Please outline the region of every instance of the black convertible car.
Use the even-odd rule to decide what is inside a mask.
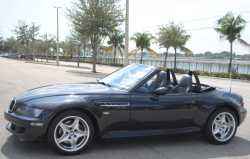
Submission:
[[[241,95],[230,91],[203,84],[201,84],[195,71],[190,71],[188,75],[184,75],[178,83],[172,69],[169,69],[165,72],[150,66],[138,64],[132,64],[118,70],[106,77],[94,83],[54,85],[34,89],[20,94],[13,98],[9,107],[5,110],[4,117],[11,122],[7,125],[7,129],[22,141],[40,141],[47,140],[50,146],[59,153],[66,155],[72,155],[77,154],[90,145],[95,134],[102,138],[119,138],[141,136],[159,135],[185,133],[198,132],[202,133],[207,140],[215,144],[225,144],[232,140],[235,135],[237,128],[245,119],[247,111],[244,107],[244,101]]]

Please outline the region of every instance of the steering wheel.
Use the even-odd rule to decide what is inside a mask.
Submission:
[[[147,88],[148,92],[150,91],[149,87],[147,83],[144,83],[142,86],[146,85],[144,86]]]

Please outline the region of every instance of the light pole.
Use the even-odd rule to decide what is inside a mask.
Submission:
[[[128,41],[129,35],[129,0],[126,0],[126,12],[125,27],[125,52],[124,65],[128,65],[129,64],[128,60],[129,44],[129,39]]]
[[[57,66],[59,66],[59,55],[58,50],[59,36],[59,21],[58,12],[58,8],[62,8],[60,7],[53,6],[55,7],[53,8],[57,8]]]
[[[33,50],[33,61],[35,61],[34,48],[34,24],[37,22],[30,22],[33,23],[33,36],[32,40]]]

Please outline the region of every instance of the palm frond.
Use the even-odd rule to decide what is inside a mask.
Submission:
[[[225,37],[221,35],[220,35],[219,39],[222,41],[223,41]]]
[[[141,48],[137,48],[128,53],[128,56],[132,55],[133,54],[134,54],[134,58],[135,57],[137,53],[140,49]]]
[[[239,43],[243,46],[248,48],[250,51],[250,44],[249,44],[245,41],[244,40],[239,38],[240,39],[237,39]]]
[[[157,58],[157,53],[153,50],[149,48],[145,48],[151,56],[153,54],[154,57]]]
[[[193,52],[189,49],[183,46],[181,46],[180,48],[181,52],[182,50],[185,54],[186,57],[188,55],[193,56]]]
[[[104,56],[106,56],[109,51],[110,53],[113,49],[113,45],[110,46],[104,49]]]
[[[121,56],[122,58],[123,56],[123,54],[121,49],[119,45],[118,46],[118,50]]]

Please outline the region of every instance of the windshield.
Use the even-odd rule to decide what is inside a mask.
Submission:
[[[123,90],[127,90],[131,88],[137,83],[144,77],[154,70],[152,67],[150,67],[142,65],[129,65],[127,66],[122,68],[108,76],[100,80],[99,82],[103,82],[113,87],[116,87]]]

